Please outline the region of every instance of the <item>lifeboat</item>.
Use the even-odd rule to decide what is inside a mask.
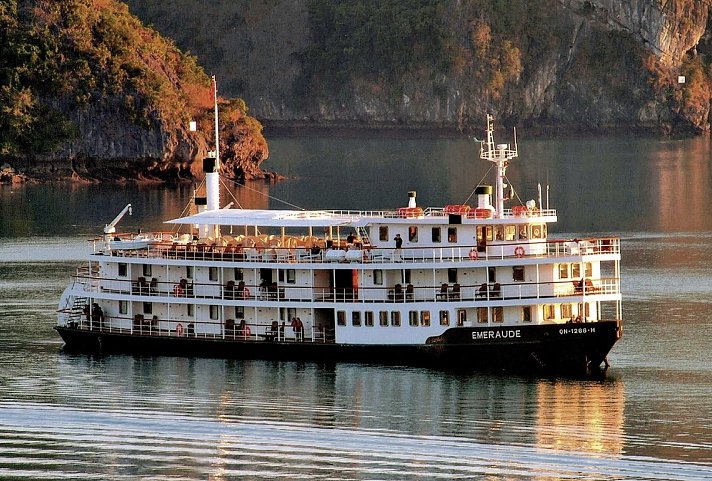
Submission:
[[[397,215],[402,218],[414,218],[423,217],[424,213],[423,209],[419,207],[401,207],[403,208],[398,208]]]
[[[512,210],[512,214],[517,217],[525,217],[527,216],[529,212],[529,208],[527,206],[521,205],[519,206],[513,206],[511,210]]]
[[[471,208],[469,205],[464,204],[462,205],[446,205],[443,210],[445,214],[467,215]]]
[[[468,214],[468,218],[484,219],[493,218],[493,210],[488,208],[478,208],[471,210]]]

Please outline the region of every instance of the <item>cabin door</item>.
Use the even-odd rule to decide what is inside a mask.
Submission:
[[[336,296],[336,300],[352,300],[357,298],[358,284],[358,271],[355,269],[338,269],[334,271],[334,295]]]

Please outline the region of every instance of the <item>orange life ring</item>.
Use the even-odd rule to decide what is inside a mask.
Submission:
[[[525,251],[523,247],[522,246],[518,246],[514,249],[514,253],[516,257],[520,258],[524,257],[525,253]]]
[[[178,336],[182,336],[183,332],[183,327],[181,323],[178,323],[176,326],[176,332]]]
[[[178,284],[174,285],[173,293],[175,297],[183,297],[183,288],[179,285],[181,284]]]
[[[478,253],[477,248],[473,247],[469,252],[469,257],[471,260],[475,260],[478,259]]]

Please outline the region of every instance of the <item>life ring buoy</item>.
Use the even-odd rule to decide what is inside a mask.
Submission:
[[[178,336],[182,336],[183,332],[183,327],[181,323],[178,323],[176,326],[176,332]]]
[[[181,284],[176,284],[173,289],[173,293],[175,297],[183,297],[183,288],[179,285]]]
[[[245,299],[250,297],[250,292],[249,288],[245,287],[242,291],[242,298]]]
[[[478,252],[477,248],[473,247],[469,252],[469,254],[468,255],[471,260],[475,260],[478,259]]]
[[[522,246],[518,246],[514,249],[514,253],[516,257],[520,258],[524,257],[525,253],[525,251],[523,247]]]

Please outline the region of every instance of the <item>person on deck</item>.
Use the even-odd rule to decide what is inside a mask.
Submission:
[[[401,250],[403,241],[400,235],[401,234],[396,234],[395,239],[394,237],[395,245],[395,250],[393,255],[393,259],[396,263],[401,261]]]

